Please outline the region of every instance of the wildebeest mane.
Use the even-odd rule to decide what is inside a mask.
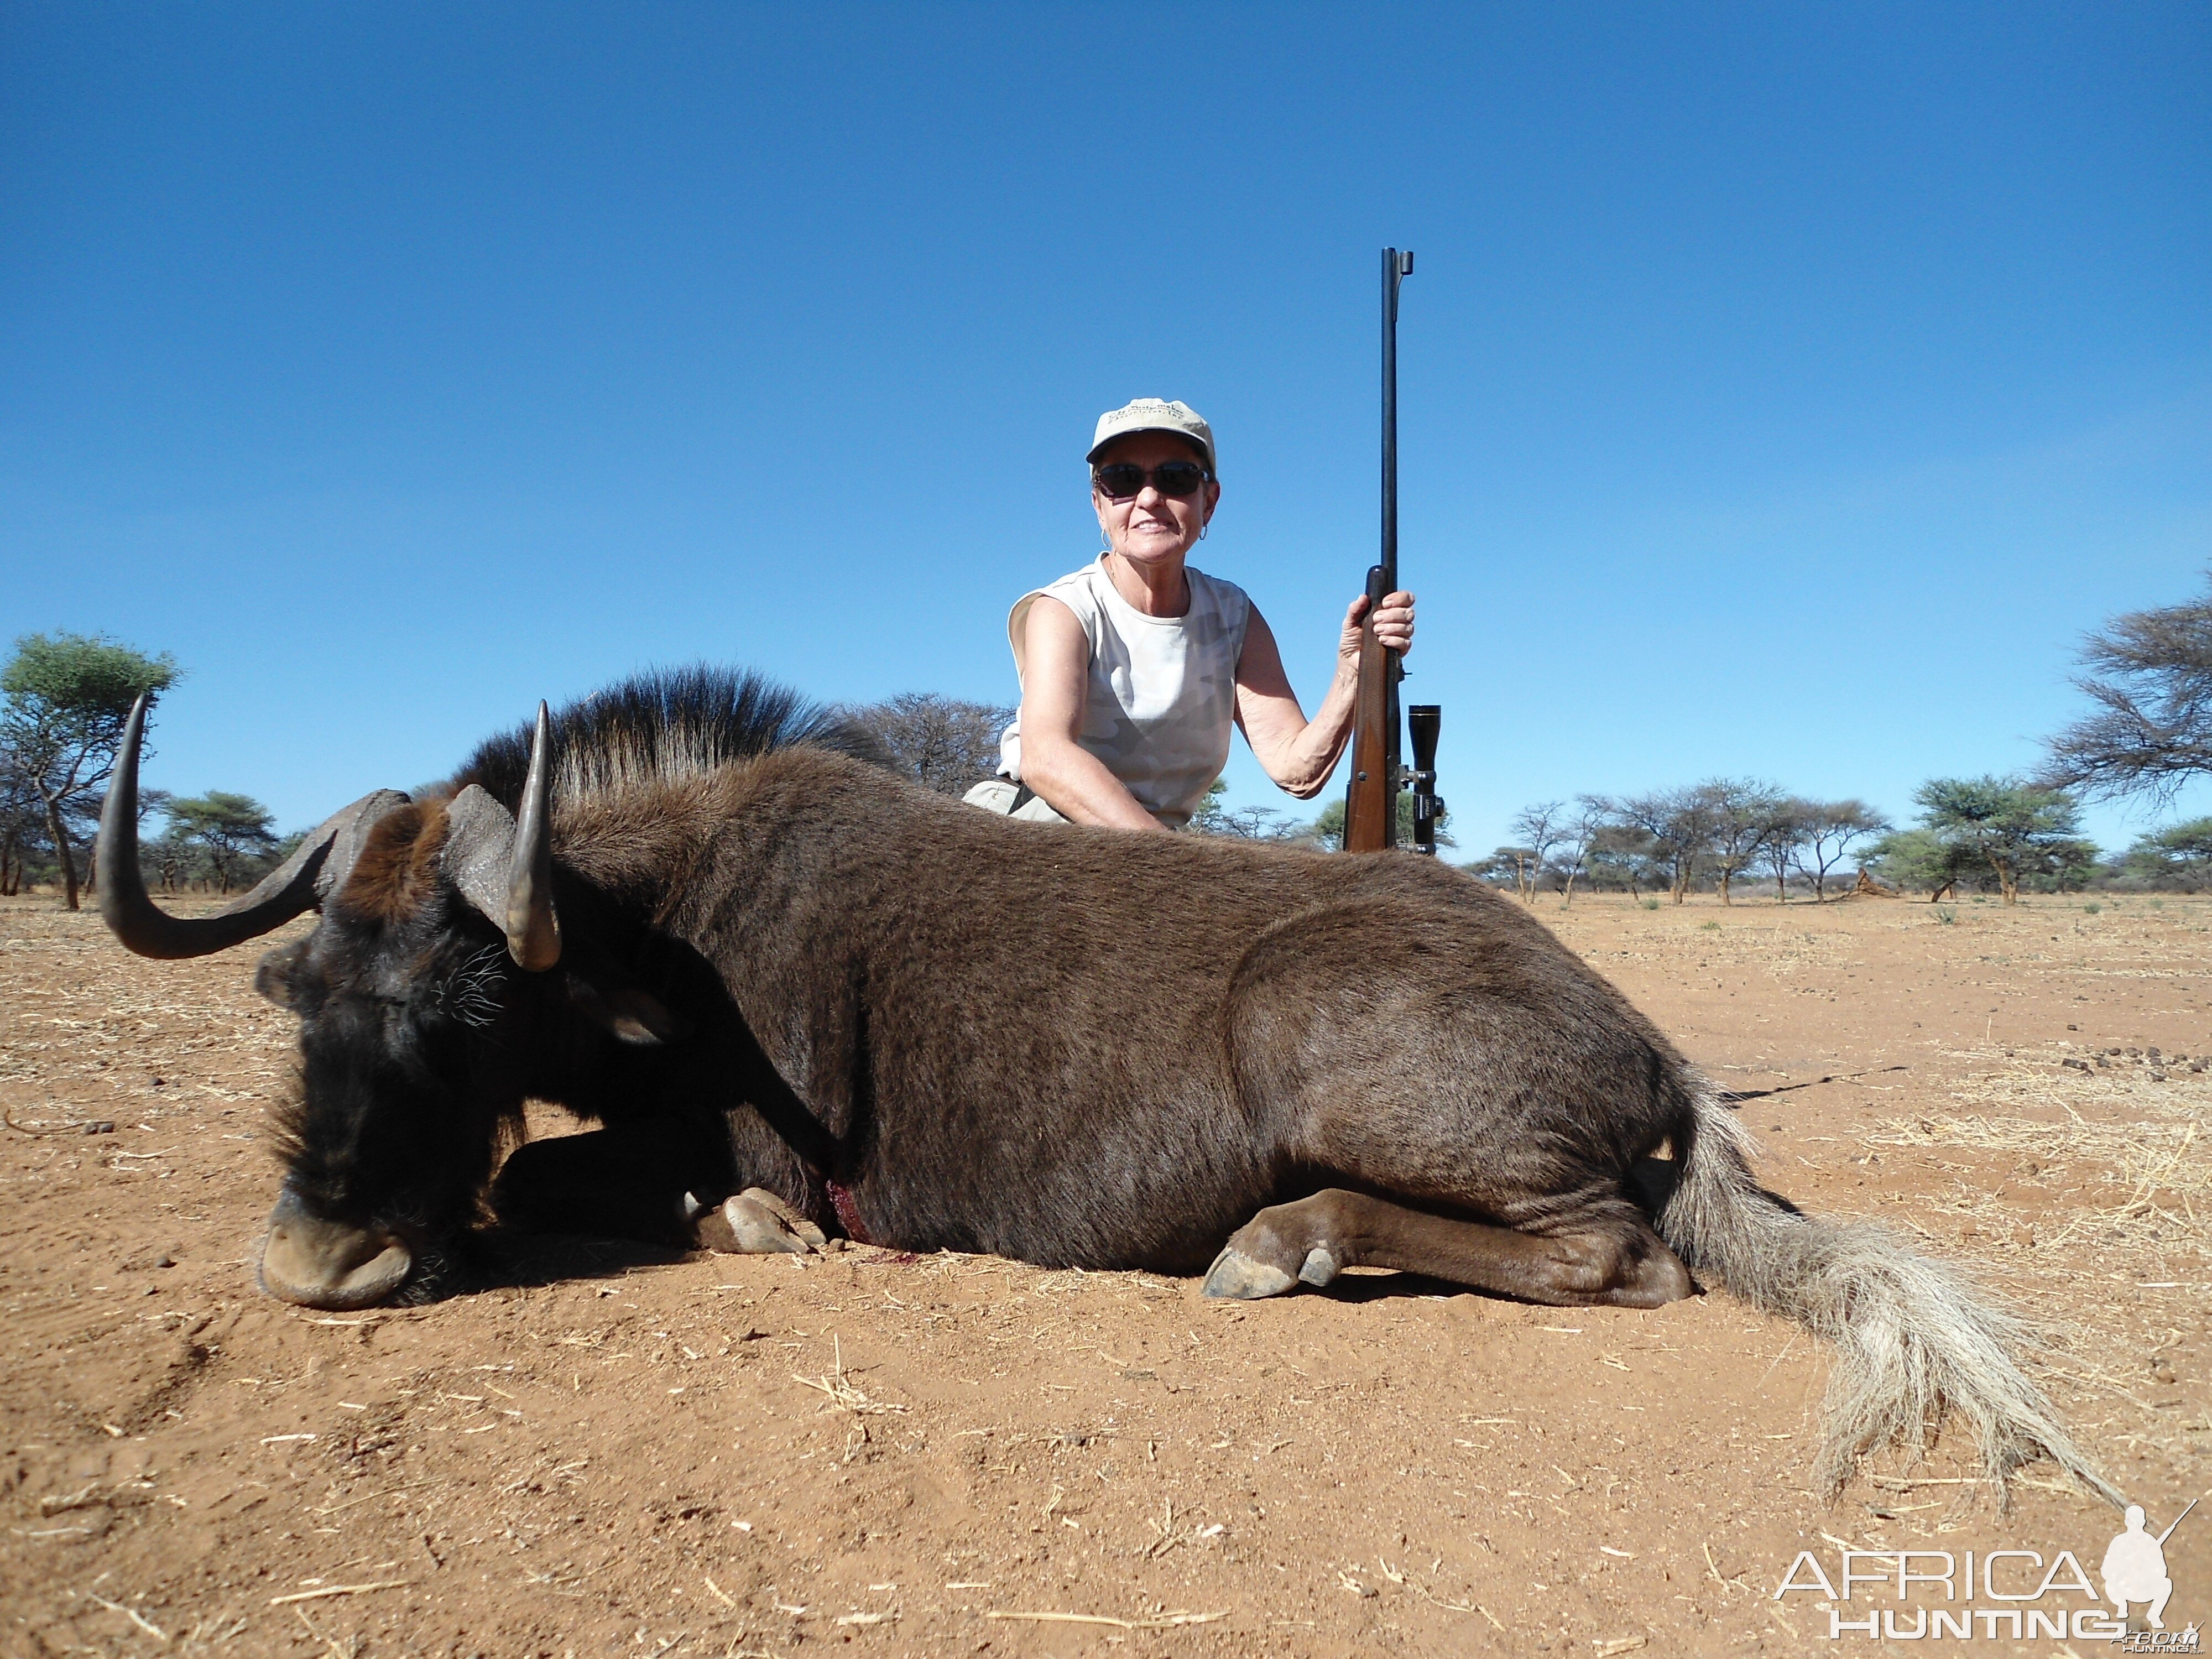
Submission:
[[[555,713],[552,723],[552,788],[556,799],[574,800],[640,784],[699,776],[731,763],[799,744],[823,748],[878,765],[890,764],[878,740],[842,710],[811,701],[757,674],[704,665],[648,672],[609,686]],[[514,811],[519,804],[528,766],[531,726],[526,723],[482,744],[453,780],[455,790],[475,782]]]

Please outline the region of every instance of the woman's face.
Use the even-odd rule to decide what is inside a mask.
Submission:
[[[1093,506],[1111,550],[1135,563],[1151,567],[1182,558],[1198,540],[1220,498],[1218,483],[1207,480],[1196,494],[1178,498],[1162,495],[1148,479],[1135,496],[1117,500],[1107,495],[1094,484]],[[1118,441],[1100,454],[1094,466],[1126,462],[1150,470],[1164,463],[1202,459],[1192,446],[1166,433],[1139,433]]]

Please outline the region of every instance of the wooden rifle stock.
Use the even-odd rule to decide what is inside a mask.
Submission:
[[[1395,790],[1389,738],[1395,725],[1391,654],[1376,640],[1372,613],[1386,592],[1384,570],[1379,565],[1370,568],[1367,586],[1370,611],[1361,627],[1359,665],[1351,750],[1352,773],[1347,800],[1344,845],[1346,852],[1377,852],[1395,844]]]

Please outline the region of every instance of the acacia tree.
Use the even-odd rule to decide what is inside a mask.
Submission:
[[[2192,891],[2212,891],[2212,816],[2187,821],[2139,839],[2126,854],[2122,866],[2128,873],[2173,882]]]
[[[166,805],[170,822],[170,836],[198,850],[223,893],[230,892],[235,878],[250,862],[265,858],[276,844],[271,813],[249,795],[213,790],[205,796],[173,799]]]
[[[1715,832],[1711,800],[1701,788],[1656,792],[1607,804],[1613,816],[1646,836],[1653,854],[1668,870],[1670,898],[1676,906],[1683,903],[1695,876],[1699,860],[1710,853]]]
[[[0,713],[0,740],[40,799],[48,836],[62,876],[66,908],[79,908],[79,880],[68,824],[88,815],[107,779],[131,707],[142,692],[157,695],[175,683],[179,672],[170,656],[150,657],[101,636],[32,634],[17,640],[15,654],[0,676],[6,707]]]
[[[1795,797],[1778,798],[1759,849],[1776,880],[1778,902],[1788,902],[1787,879],[1791,870],[1798,866],[1799,854],[1805,842],[1811,813],[1815,810],[1813,804]]]
[[[1228,788],[1226,778],[1216,778],[1192,817],[1188,827],[1195,832],[1231,838],[1262,841],[1304,841],[1313,839],[1315,826],[1296,822],[1281,810],[1264,805],[1228,806],[1224,804]],[[1341,842],[1340,820],[1335,832]]]
[[[1834,802],[1797,801],[1800,834],[1796,845],[1800,867],[1813,875],[1816,902],[1824,902],[1826,874],[1844,858],[1854,842],[1887,833],[1891,827],[1886,819],[1855,798]]]
[[[1552,849],[1559,844],[1565,809],[1565,803],[1555,800],[1527,806],[1513,818],[1508,829],[1521,840],[1517,847],[1498,849],[1514,856],[1516,867],[1516,886],[1523,901],[1533,902],[1536,881]]]
[[[898,769],[915,781],[939,793],[957,796],[996,771],[1000,759],[1000,737],[1017,712],[1011,708],[963,701],[927,691],[896,695],[887,702],[852,710],[853,718],[881,740]]]
[[[2005,905],[2016,904],[2021,881],[2027,875],[2063,872],[2080,863],[2086,844],[2078,836],[2078,807],[2069,795],[2005,777],[1986,776],[1977,779],[1933,779],[1916,791],[1914,799],[1922,808],[1923,826],[1944,846],[1965,853],[1995,875]]]
[[[1188,827],[1200,833],[1220,835],[1235,833],[1229,826],[1224,803],[1228,787],[1225,775],[1215,779],[1194,811]]]
[[[1516,850],[1500,848],[1487,856],[1471,860],[1462,866],[1468,874],[1494,888],[1511,887],[1516,894],[1519,889],[1519,855]]]
[[[1784,798],[1771,786],[1757,781],[1721,778],[1706,781],[1693,793],[1703,798],[1706,822],[1710,824],[1707,844],[1723,904],[1732,904],[1731,884],[1735,876],[1753,866],[1772,832]]]
[[[1966,844],[1948,840],[1925,826],[1887,831],[1863,851],[1860,862],[1862,871],[1899,890],[1927,890],[1931,904],[1954,891],[1961,879],[1979,880],[1992,874],[1988,866]]]
[[[2165,804],[2191,778],[2212,775],[2212,570],[2208,570],[2205,596],[2175,605],[2118,616],[2086,640],[2079,658],[2088,672],[2074,682],[2097,706],[2096,712],[2053,737],[2040,782],[2048,789],[2075,789],[2100,799],[2141,796]]]
[[[1234,838],[1262,841],[1294,841],[1303,839],[1307,827],[1281,810],[1263,805],[1250,805],[1219,809],[1218,819],[1211,832]]]
[[[1603,799],[1585,794],[1565,816],[1560,829],[1560,844],[1565,852],[1561,862],[1563,908],[1571,907],[1575,881],[1588,870],[1593,848],[1611,821]]]
[[[154,872],[164,893],[175,892],[198,861],[198,850],[180,827],[173,819],[160,837],[149,842],[142,842],[142,862]]]
[[[1603,802],[1598,802],[1598,811],[1605,814],[1586,855],[1586,864],[1593,886],[1601,886],[1607,877],[1619,881],[1634,898],[1647,880],[1655,889],[1666,884],[1666,870],[1654,842],[1642,829],[1609,816]]]
[[[0,896],[13,896],[21,890],[28,859],[42,848],[46,834],[44,804],[11,746],[0,746]]]

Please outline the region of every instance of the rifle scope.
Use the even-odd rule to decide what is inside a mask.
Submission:
[[[1410,777],[1413,796],[1413,852],[1435,856],[1437,824],[1444,810],[1444,802],[1436,793],[1436,755],[1440,729],[1441,712],[1439,705],[1420,704],[1408,707],[1407,720],[1415,763]]]

